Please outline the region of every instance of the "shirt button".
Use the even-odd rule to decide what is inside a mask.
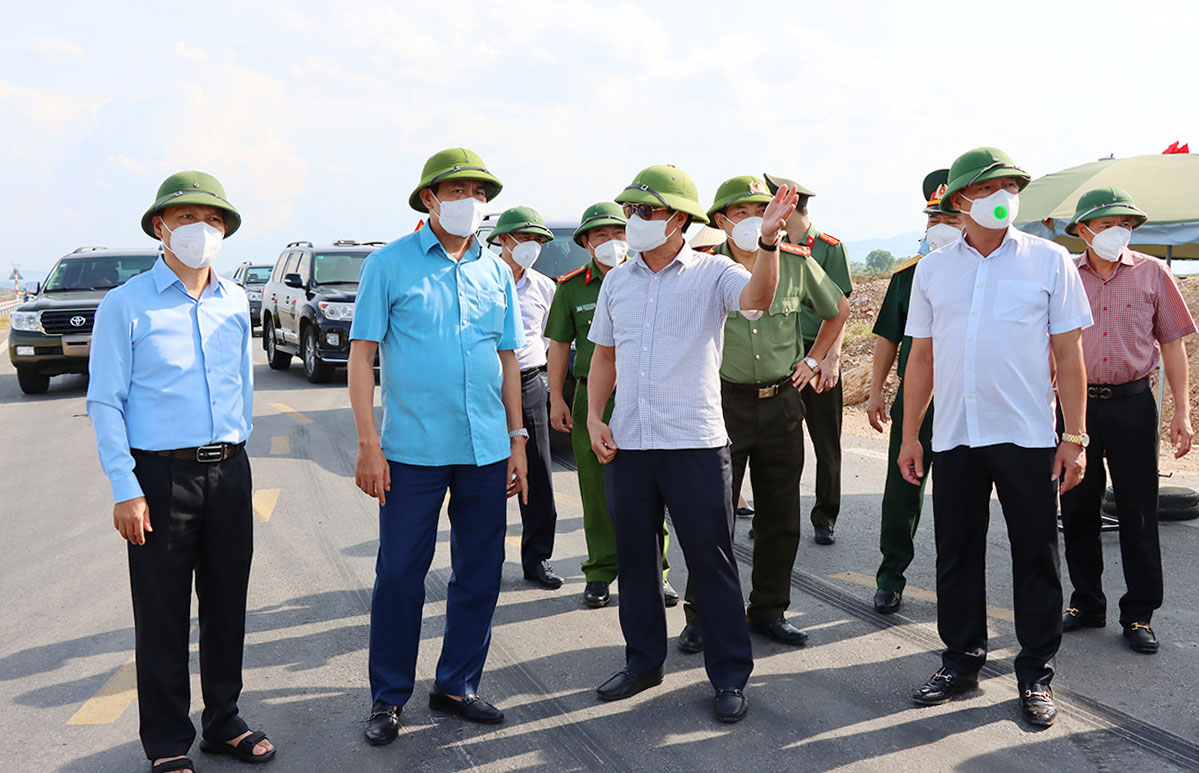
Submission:
[[[978,313],[978,311],[976,310],[972,310],[971,314],[973,315],[977,315]]]
[[[752,328],[752,333],[756,335],[757,333],[758,335],[758,329],[754,328],[753,330]]]
[[[648,300],[649,303],[653,303],[655,299],[652,297],[651,296]]]
[[[1107,332],[1103,332],[1103,336],[1105,336],[1105,338],[1108,334]]]
[[[1107,362],[1107,358],[1105,357],[1103,358],[1102,359],[1103,362]]]
[[[974,338],[971,336],[972,337],[968,337],[967,340],[969,342],[973,342]]]
[[[969,399],[973,399],[974,397],[974,395],[972,394],[968,394],[967,397]]]
[[[981,289],[982,287],[982,285],[981,284],[977,284],[976,287],[977,289]]]
[[[643,351],[648,351],[648,347],[643,347]]]
[[[755,354],[755,360],[759,360],[761,359],[761,355],[759,354]]]
[[[1108,307],[1103,307],[1103,310],[1108,310]]]

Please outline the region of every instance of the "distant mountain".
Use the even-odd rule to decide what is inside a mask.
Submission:
[[[919,232],[911,232],[885,238],[878,238],[844,242],[851,262],[864,263],[867,255],[873,250],[880,249],[888,251],[897,259],[909,257],[916,254],[923,234]]]

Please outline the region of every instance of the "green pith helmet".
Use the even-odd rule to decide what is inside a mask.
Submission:
[[[764,173],[762,174],[771,195],[775,195],[781,185],[786,185],[801,197],[815,197],[816,193],[792,180],[775,175]]]
[[[721,184],[716,193],[712,207],[708,209],[707,214],[710,219],[718,212],[722,213],[729,207],[735,204],[750,203],[769,203],[773,198],[764,181],[752,176],[738,176],[730,179]]]
[[[926,206],[923,212],[928,215],[936,215],[943,214],[939,207],[940,201],[944,198],[949,174],[949,169],[938,169],[928,174],[924,179],[922,188]]]
[[[495,244],[499,236],[506,234],[532,234],[539,237],[543,244],[555,238],[553,233],[549,230],[540,214],[529,206],[517,206],[504,211],[496,221],[496,225],[486,239],[489,244]]]
[[[502,183],[487,170],[480,156],[473,152],[464,148],[453,148],[438,152],[429,158],[423,167],[421,180],[410,196],[409,203],[414,210],[421,212],[428,212],[427,208],[421,201],[419,195],[421,190],[441,182],[459,179],[470,179],[484,181],[487,201],[493,200],[502,189]]]
[[[153,217],[161,213],[166,207],[194,204],[212,206],[223,210],[226,228],[224,236],[229,237],[240,228],[241,218],[235,207],[226,200],[223,186],[211,175],[197,171],[182,171],[169,176],[159,187],[155,201],[142,217],[141,223],[143,231],[153,238],[158,239],[153,226]]]
[[[1003,151],[992,147],[980,147],[966,152],[957,158],[951,166],[946,190],[939,204],[940,212],[950,214],[959,212],[951,205],[951,197],[953,193],[959,192],[973,184],[995,179],[1009,177],[1017,179],[1020,191],[1027,186],[1031,179],[1028,173],[1015,166],[1010,156]]]
[[[709,222],[706,214],[699,202],[697,188],[691,177],[678,168],[667,165],[656,165],[647,168],[638,173],[631,184],[614,199],[618,203],[649,204],[653,206],[664,207],[687,213],[696,221],[705,224]]]
[[[1148,218],[1147,214],[1136,206],[1130,194],[1124,189],[1114,186],[1105,186],[1087,191],[1077,202],[1074,216],[1064,229],[1068,235],[1078,237],[1077,225],[1099,218],[1118,216],[1131,216],[1136,218],[1135,228],[1145,223]]]
[[[627,226],[627,221],[619,204],[609,201],[594,204],[587,208],[583,213],[580,224],[573,234],[573,240],[578,246],[583,247],[582,236],[590,230],[604,226]]]

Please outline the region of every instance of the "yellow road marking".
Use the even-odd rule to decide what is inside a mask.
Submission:
[[[521,546],[521,539],[516,536],[507,536],[504,541],[511,546],[519,550]]]
[[[135,657],[130,657],[80,709],[67,721],[66,725],[101,725],[113,723],[120,717],[136,697],[136,680]]]
[[[260,522],[265,523],[269,522],[277,503],[280,492],[280,489],[263,489],[254,492],[252,501],[255,515]]]
[[[281,403],[270,403],[269,405],[294,419],[298,422],[304,424],[313,424],[313,420],[302,413],[291,407]]]
[[[289,436],[276,436],[271,438],[270,455],[289,455],[291,449]]]
[[[853,571],[829,574],[829,577],[872,589],[877,587],[875,578]],[[919,600],[935,604],[937,600],[936,592],[909,585],[902,591],[905,597]],[[1014,611],[987,604],[986,609],[988,617],[1009,622],[1014,622]]]
[[[577,498],[572,495],[560,492],[556,492],[554,496],[556,501],[560,504],[577,507],[581,507],[583,503],[581,499]]]

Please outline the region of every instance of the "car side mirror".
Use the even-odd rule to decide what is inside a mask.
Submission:
[[[32,295],[37,295],[40,290],[40,282],[36,281],[29,281],[25,287],[25,293]]]
[[[289,273],[284,276],[284,284],[289,287],[294,288],[302,288],[303,285],[300,274],[296,273]]]

